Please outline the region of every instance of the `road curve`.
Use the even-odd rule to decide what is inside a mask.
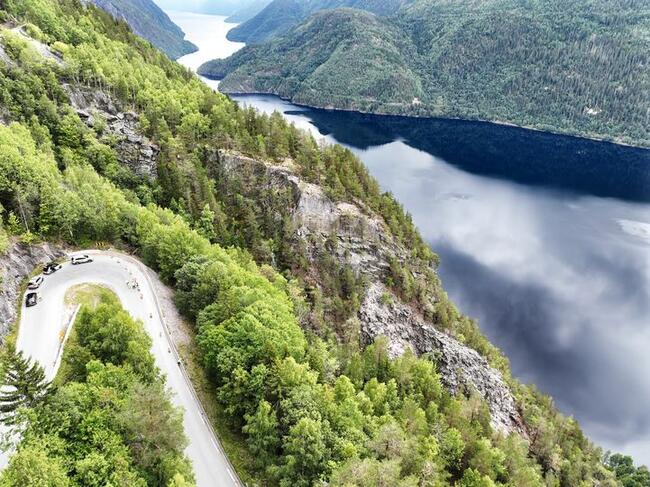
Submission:
[[[75,266],[66,261],[61,270],[45,278],[44,282],[38,291],[41,299],[37,306],[26,309],[23,298],[20,323],[16,346],[43,366],[48,377],[53,379],[59,364],[60,344],[71,316],[64,304],[64,297],[68,289],[75,285],[88,283],[105,285],[116,293],[125,309],[135,318],[142,321],[153,342],[152,351],[157,365],[166,376],[168,388],[172,391],[172,402],[184,409],[184,428],[190,443],[185,452],[192,463],[198,487],[237,487],[241,486],[207,419],[184,369],[179,363],[176,350],[170,338],[152,283],[149,269],[135,259],[117,252],[83,251],[94,259],[92,263]],[[131,289],[126,283],[136,278],[140,290]]]

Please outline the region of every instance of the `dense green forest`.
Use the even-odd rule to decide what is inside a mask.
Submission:
[[[140,323],[133,320],[110,291],[103,291],[95,308],[85,305],[77,316],[72,335],[64,352],[63,363],[53,386],[43,382],[42,368],[40,380],[36,380],[34,369],[21,355],[10,354],[5,359],[6,384],[16,385],[17,395],[11,403],[1,402],[12,406],[3,410],[2,419],[20,428],[22,439],[8,466],[0,475],[0,485],[4,487],[86,487],[107,485],[142,487],[157,485],[169,487],[189,487],[194,484],[191,467],[183,452],[186,445],[181,412],[172,406],[162,378],[149,351],[151,342]]]
[[[603,464],[603,452],[586,438],[575,421],[560,415],[549,398],[507,376],[508,363],[481,335],[474,322],[460,315],[444,296],[432,266],[436,260],[397,201],[382,192],[358,159],[340,146],[320,146],[310,135],[287,124],[280,115],[266,116],[241,108],[134,35],[124,23],[76,0],[9,0],[0,14],[5,26],[19,25],[62,57],[62,65],[39,54],[28,41],[5,27],[0,32],[0,41],[6,59],[0,62],[0,197],[3,225],[0,246],[9,233],[27,243],[42,238],[81,246],[105,241],[132,249],[176,290],[176,304],[194,325],[201,362],[229,424],[255,460],[248,473],[260,485],[309,486],[324,482],[340,486],[404,486],[614,486],[619,478],[644,476],[617,456]],[[316,269],[333,290],[320,297],[306,290],[304,260],[291,240],[290,224],[280,211],[283,194],[269,194],[263,202],[246,198],[209,174],[215,148],[228,149],[273,162],[291,158],[303,179],[322,185],[332,198],[360,203],[381,216],[388,231],[412,250],[412,262],[394,263],[390,275],[403,298],[415,301],[437,292],[443,307],[427,311],[432,322],[462,336],[508,377],[526,425],[527,437],[492,431],[488,408],[472,390],[453,396],[442,387],[432,357],[405,356],[390,360],[384,339],[362,349],[358,341],[337,339],[331,328],[354,310],[361,284],[349,272],[325,262]],[[70,388],[65,400],[88,399],[82,404],[92,412],[97,394],[117,392],[115,410],[135,399],[130,391],[147,388],[163,405],[161,388],[146,352],[146,338],[112,302],[84,312],[66,357],[57,395]],[[87,471],[100,486],[110,481],[100,454],[85,462],[80,452],[92,453],[84,435],[55,438],[78,429],[52,425],[53,444],[42,444],[43,420],[64,421],[68,410],[49,412],[47,401],[26,411],[31,435],[25,436],[15,471],[39,474],[32,480],[6,475],[5,485],[42,486],[42,478],[54,479],[50,485],[69,485]],[[79,85],[108,93],[125,108],[138,112],[142,130],[160,146],[157,180],[137,176],[118,163],[113,141],[101,123],[87,128],[71,106],[68,90]],[[106,453],[123,459],[124,475],[138,475],[146,485],[177,486],[190,479],[175,443],[169,445],[173,460],[129,457],[128,445],[138,418],[126,429],[100,413],[97,426],[115,441],[115,450]],[[126,349],[122,344],[109,356],[95,344],[120,323],[132,331]],[[305,314],[320,315],[324,333],[308,333],[300,325]],[[171,413],[161,435],[175,428]],[[421,279],[411,268],[429,268]]]
[[[184,39],[185,35],[183,31],[169,19],[166,13],[159,8],[153,0],[92,0],[94,4],[103,9],[115,17],[126,21],[136,34],[146,39],[173,59],[176,59],[197,50],[195,45]]]
[[[530,0],[489,0],[481,2],[449,2],[441,0],[417,0],[402,7],[396,15],[384,18],[349,10],[320,12],[281,36],[261,44],[250,45],[229,58],[205,63],[198,72],[206,76],[224,79],[219,88],[228,93],[251,92],[274,93],[301,104],[394,115],[448,117],[509,123],[545,130],[645,146],[650,145],[650,97],[650,6],[644,0]]]
[[[285,33],[317,11],[347,7],[359,9],[372,12],[378,15],[389,15],[394,13],[410,0],[274,0],[252,18],[230,30],[227,35],[228,39],[235,42],[243,42],[251,44],[263,42],[271,38]]]

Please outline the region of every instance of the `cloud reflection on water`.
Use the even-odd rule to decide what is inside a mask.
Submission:
[[[561,409],[576,416],[595,440],[607,447],[633,453],[637,459],[650,464],[650,453],[646,447],[650,433],[650,387],[646,371],[650,371],[650,245],[641,236],[624,232],[617,220],[624,217],[632,221],[650,221],[648,205],[563,193],[469,174],[400,142],[368,149],[360,155],[383,186],[389,188],[411,213],[423,236],[442,257],[441,274],[447,291],[464,312],[478,319],[484,331],[510,357],[514,373],[524,381],[536,383],[542,390],[553,395]]]
[[[534,383],[554,397],[561,410],[577,417],[589,435],[602,446],[635,455],[636,459],[650,465],[650,353],[650,212],[650,152],[508,127],[449,120],[415,120],[305,109],[271,96],[253,95],[235,98],[268,113],[277,110],[297,126],[333,142],[339,142],[354,149],[383,187],[391,191],[412,215],[422,234],[442,258],[441,275],[451,297],[466,314],[479,319],[483,332],[509,356],[514,372],[522,381]],[[240,47],[225,40],[226,25],[221,17],[169,12],[201,50],[179,61],[193,69],[206,60],[232,53]]]
[[[507,354],[517,377],[552,395],[561,410],[576,417],[591,437],[602,446],[634,455],[636,460],[650,464],[650,383],[647,379],[650,366],[650,243],[644,235],[650,221],[650,152],[511,128],[454,121],[423,122],[303,109],[277,98],[252,95],[236,99],[267,112],[280,109],[289,120],[331,141],[345,144],[358,154],[385,190],[390,190],[411,214],[423,236],[442,257],[441,274],[447,291],[463,312],[478,319],[485,334]]]

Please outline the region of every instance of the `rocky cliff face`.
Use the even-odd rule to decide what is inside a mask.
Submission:
[[[419,354],[427,353],[434,357],[442,380],[446,387],[454,393],[461,392],[469,388],[474,389],[486,402],[490,409],[493,428],[506,433],[514,431],[524,434],[525,429],[512,394],[498,371],[488,365],[487,360],[475,351],[427,322],[409,306],[401,302],[393,296],[386,300],[390,292],[382,283],[375,281],[370,284],[360,308],[359,317],[362,324],[362,340],[367,344],[372,343],[377,337],[384,336],[389,339],[391,355],[398,355],[409,349]]]
[[[137,113],[123,110],[111,96],[99,90],[70,85],[65,86],[72,105],[83,122],[89,127],[93,128],[99,124],[103,125],[103,139],[110,139],[120,162],[131,169],[136,175],[154,178],[157,174],[157,166],[156,161],[159,150],[158,146],[148,139],[140,134]]]
[[[384,284],[391,257],[403,262],[410,253],[390,235],[382,219],[361,204],[332,201],[319,186],[302,181],[289,160],[282,165],[272,165],[221,150],[215,158],[221,176],[251,174],[265,174],[267,184],[281,190],[290,189],[293,197],[293,207],[289,208],[296,230],[294,235],[306,245],[308,258],[314,263],[320,252],[333,252],[340,263],[351,267],[368,282],[358,314],[362,341],[367,344],[382,336],[388,337],[390,354],[396,356],[409,349],[418,354],[430,354],[436,361],[443,382],[453,393],[474,389],[486,402],[490,408],[493,428],[506,433],[515,431],[525,435],[525,430],[513,396],[500,373],[489,365],[486,359],[448,334],[435,328],[433,324],[426,321],[414,307],[404,303]],[[337,240],[333,250],[325,244],[333,238]]]
[[[300,239],[306,246],[308,255],[312,260],[324,249],[326,240],[335,237],[337,242],[334,252],[338,260],[352,267],[355,272],[371,276],[378,279],[383,278],[388,268],[388,255],[398,256],[399,261],[406,252],[390,235],[383,221],[359,204],[332,201],[320,186],[303,181],[296,174],[295,168],[289,160],[281,165],[268,165],[259,161],[221,150],[216,158],[221,169],[220,174],[241,176],[248,173],[265,174],[271,186],[280,189],[290,189],[294,200],[294,207],[287,210],[291,212],[296,230],[296,239]]]
[[[46,244],[29,246],[13,241],[6,252],[0,256],[0,337],[5,337],[17,315],[17,310],[19,305],[18,300],[22,282],[37,267],[51,260],[64,256],[64,252],[59,248]]]
[[[117,155],[119,162],[130,168],[137,175],[153,178],[157,177],[157,166],[156,161],[159,150],[158,146],[147,138],[141,135],[138,123],[138,116],[135,112],[125,110],[108,94],[100,90],[71,84],[63,85],[70,98],[71,104],[81,119],[88,127],[93,128],[102,123],[104,140],[109,140]],[[45,58],[63,66],[63,61],[61,57],[47,46],[29,36],[22,27],[17,27],[11,30],[21,36],[31,44],[35,51]],[[12,65],[12,60],[0,45],[0,62]],[[7,118],[0,106],[0,122],[5,123]]]

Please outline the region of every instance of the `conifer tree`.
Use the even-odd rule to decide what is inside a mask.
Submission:
[[[15,413],[20,407],[32,408],[44,399],[50,393],[51,383],[46,380],[44,369],[38,364],[25,357],[22,352],[12,352],[8,359],[4,376],[3,385],[0,391],[0,421],[6,424],[12,424],[15,420]]]

